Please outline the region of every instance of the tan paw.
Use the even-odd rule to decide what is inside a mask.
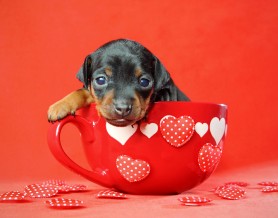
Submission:
[[[48,112],[48,121],[51,122],[52,122],[63,119],[65,117],[70,114],[73,115],[75,114],[76,108],[75,108],[67,102],[65,101],[59,101],[49,107]]]

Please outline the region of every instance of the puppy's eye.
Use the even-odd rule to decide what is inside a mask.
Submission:
[[[140,85],[145,88],[149,87],[150,83],[150,80],[145,78],[141,78],[139,81]]]
[[[103,76],[96,78],[95,81],[97,85],[101,86],[106,85],[107,81],[107,79]]]

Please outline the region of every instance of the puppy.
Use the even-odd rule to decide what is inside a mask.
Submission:
[[[132,40],[119,39],[110,42],[104,45],[94,52],[86,57],[83,65],[77,74],[77,78],[84,84],[83,88],[73,92],[51,106],[48,111],[48,121],[53,122],[63,118],[70,114],[74,115],[76,110],[86,106],[94,102],[99,113],[103,117],[112,125],[121,127],[134,124],[144,118],[153,102],[162,101],[189,101],[188,97],[183,94],[174,83],[169,74],[157,57],[153,55],[150,51],[140,44]]]

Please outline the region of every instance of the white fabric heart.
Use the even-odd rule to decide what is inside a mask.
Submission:
[[[154,123],[149,123],[151,124],[145,123],[141,123],[140,126],[140,130],[143,134],[149,138],[151,138],[158,130],[158,125]]]
[[[206,123],[197,122],[195,126],[195,131],[200,135],[198,136],[202,137],[207,133],[208,129],[208,124]]]
[[[215,140],[216,144],[217,145],[218,145],[223,136],[225,132],[226,123],[225,122],[225,118],[222,118],[220,119],[216,117],[215,117],[211,120],[210,125],[210,130],[211,134]]]
[[[113,138],[119,142],[123,145],[127,142],[127,141],[136,131],[138,127],[138,125],[136,124],[128,126],[122,127],[117,127],[112,125],[107,122],[106,123],[106,128],[109,135]]]

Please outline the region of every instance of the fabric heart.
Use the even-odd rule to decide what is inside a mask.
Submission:
[[[167,115],[161,119],[160,126],[160,130],[163,137],[167,142],[173,146],[177,147],[181,147],[183,145],[188,141],[189,141],[194,132],[194,120],[189,116],[182,116],[178,118],[175,117],[170,115]]]
[[[103,198],[118,199],[127,199],[127,196],[125,194],[118,192],[110,190],[105,190],[107,191],[101,191],[97,194],[97,198]]]
[[[25,192],[29,197],[36,198],[45,198],[54,196],[58,193],[58,189],[54,186],[44,186],[37,184],[33,184],[25,187]]]
[[[235,181],[237,182],[229,182],[225,183],[226,186],[233,185],[237,185],[243,187],[245,187],[249,185],[248,183],[244,182],[239,182]]]
[[[223,136],[225,132],[226,122],[225,124],[225,119],[223,118],[222,117],[219,121],[219,118],[215,117],[211,120],[210,125],[210,130],[211,134],[215,140],[216,144],[217,145],[218,145]]]
[[[226,186],[218,187],[216,192],[215,192],[218,196],[223,198],[226,199],[233,200],[237,200],[245,196],[246,193],[244,189],[243,188],[236,185],[224,185]]]
[[[123,145],[124,145],[129,138],[135,133],[138,127],[137,123],[131,126],[121,127],[117,127],[112,125],[108,123],[106,123],[106,128],[109,135],[113,138],[119,142]]]
[[[148,123],[141,123],[140,126],[140,130],[143,134],[149,138],[151,138],[158,130],[158,125],[154,123],[146,124]]]
[[[187,196],[179,198],[178,199],[179,201],[186,204],[187,205],[196,205],[196,206],[208,203],[212,201],[212,200],[206,197],[196,196]]]
[[[122,155],[118,157],[116,161],[116,166],[121,175],[128,181],[131,182],[138,182],[144,179],[149,175],[150,171],[150,165],[145,161],[137,159],[133,159],[130,157],[126,155]]]
[[[278,192],[278,186],[267,186],[263,188],[262,187],[261,191],[266,193],[267,192]]]
[[[20,201],[24,200],[25,196],[26,198],[26,193],[24,193],[17,191],[10,191],[12,192],[8,192],[1,194],[0,195],[0,202],[3,201],[1,202],[14,201]]]
[[[208,125],[207,123],[203,123],[197,122],[195,126],[195,131],[200,135],[198,136],[202,137],[207,133],[208,129]]]
[[[199,152],[198,159],[199,166],[202,171],[205,172],[213,170],[214,166],[218,163],[221,157],[222,151],[219,147],[216,147],[209,143],[206,143],[200,150]]]
[[[79,208],[83,206],[84,202],[79,200],[69,199],[59,198],[55,198],[57,199],[53,199],[45,201],[45,204],[51,207],[55,208],[70,209]]]
[[[67,183],[63,180],[57,179],[51,179],[53,180],[49,180],[42,182],[43,187],[44,186],[51,186],[52,185],[57,186],[61,186],[66,184]]]
[[[278,182],[270,181],[266,181],[258,183],[258,185],[267,186],[278,186]]]

